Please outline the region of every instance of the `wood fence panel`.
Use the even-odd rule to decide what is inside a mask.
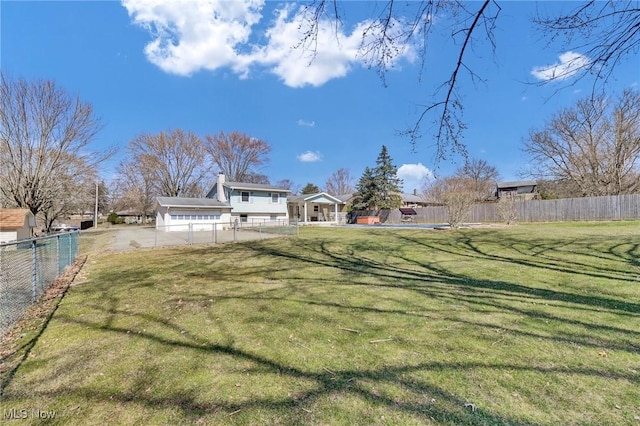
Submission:
[[[620,220],[635,220],[640,219],[640,194],[577,198],[548,200],[540,200],[520,201],[516,202],[517,217],[516,222],[540,222],[573,221]],[[482,203],[474,206],[467,217],[466,222],[475,223],[498,223],[502,222],[497,209],[497,203]],[[431,206],[415,209],[416,213],[415,222],[423,224],[440,224],[447,223],[448,217],[446,207],[442,206]],[[358,216],[367,215],[379,215],[384,223],[396,224],[401,223],[402,215],[398,209],[391,210],[367,211],[358,212]]]

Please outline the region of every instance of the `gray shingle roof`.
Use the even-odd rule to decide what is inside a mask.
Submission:
[[[158,203],[162,206],[169,207],[188,207],[211,208],[222,208],[229,209],[232,207],[227,203],[222,203],[215,199],[209,198],[197,198],[175,197],[157,197],[156,199]]]
[[[409,193],[403,193],[402,196],[403,201],[405,202],[422,203],[426,201],[421,197],[420,196]]]
[[[251,183],[235,182],[225,182],[223,186],[233,189],[259,190],[263,191],[280,192],[291,192],[290,190],[264,184]]]
[[[499,182],[497,185],[498,188],[500,188],[519,187],[524,186],[536,186],[537,182],[533,180],[529,180],[527,181],[521,181]]]

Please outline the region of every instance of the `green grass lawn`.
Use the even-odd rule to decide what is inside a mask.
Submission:
[[[399,424],[579,425],[640,424],[640,223],[636,222],[523,225],[507,228],[449,231],[334,228],[301,229],[300,236],[232,244],[137,251],[92,255],[27,357],[4,387],[0,415],[10,410],[28,410],[30,422],[37,423],[30,410],[53,411],[59,424]]]

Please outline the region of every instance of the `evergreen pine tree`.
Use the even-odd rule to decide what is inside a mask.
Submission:
[[[383,145],[380,153],[376,161],[377,166],[374,170],[374,175],[376,180],[378,197],[377,202],[377,207],[381,209],[392,209],[399,208],[402,204],[402,199],[401,190],[402,180],[397,177],[397,169],[392,160],[385,145]]]
[[[312,183],[308,183],[301,191],[301,194],[305,195],[308,194],[315,194],[321,192],[318,186]]]
[[[376,161],[377,166],[373,169],[366,167],[356,187],[356,194],[354,200],[354,208],[374,210],[381,209],[393,209],[402,206],[402,198],[400,186],[402,185],[402,180],[397,177],[397,169],[394,165],[386,147],[383,145],[380,153]]]
[[[356,186],[356,191],[353,204],[354,209],[359,210],[375,209],[375,203],[376,185],[375,178],[372,168],[366,167],[359,181]]]

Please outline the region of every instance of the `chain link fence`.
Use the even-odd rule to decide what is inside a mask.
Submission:
[[[79,232],[69,232],[26,240],[14,241],[0,244],[0,336],[4,335],[10,328],[24,313],[31,304],[35,302],[77,256],[79,247]]]
[[[293,236],[298,235],[299,229],[297,225],[291,225],[283,221],[263,221],[251,223],[242,222],[226,224],[196,223],[188,223],[176,225],[151,227],[136,227],[118,229],[112,248],[116,250],[127,250],[137,248],[149,248],[198,244],[213,244],[264,239],[283,236]]]
[[[161,226],[154,228],[154,247],[173,245],[196,244],[211,244],[252,240],[269,238],[279,236],[286,236],[297,235],[299,228],[282,221],[257,221],[248,223],[239,221],[220,228],[219,224],[197,223],[191,223],[180,225]]]

